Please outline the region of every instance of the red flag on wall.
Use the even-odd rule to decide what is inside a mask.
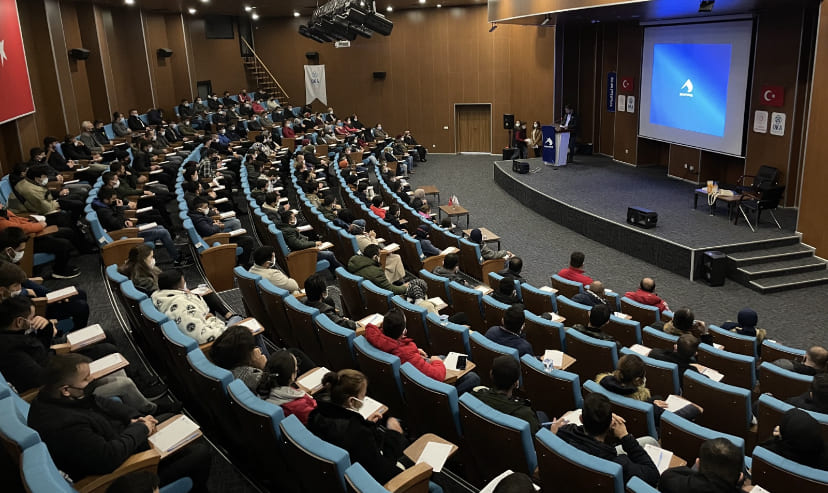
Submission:
[[[775,86],[765,85],[761,87],[760,100],[762,105],[780,107],[784,105],[784,86]]]
[[[634,83],[632,77],[622,77],[619,86],[621,92],[634,93]]]
[[[16,0],[0,0],[0,124],[34,112],[34,105],[24,50],[22,36],[16,4]]]

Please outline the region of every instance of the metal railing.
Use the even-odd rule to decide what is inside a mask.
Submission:
[[[250,51],[258,62],[262,67],[270,78],[276,85],[284,96],[286,100],[289,100],[289,96],[287,93],[278,81],[273,75],[268,68],[245,38],[242,37],[241,39],[245,45]]]

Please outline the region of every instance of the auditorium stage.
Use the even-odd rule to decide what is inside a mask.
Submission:
[[[727,219],[726,204],[717,205],[714,216],[710,216],[705,197],[700,197],[697,209],[693,210],[694,184],[667,177],[666,167],[635,167],[618,163],[605,156],[577,156],[577,163],[557,168],[545,166],[539,158],[528,159],[531,171],[540,168],[537,172],[523,175],[512,172],[512,161],[495,161],[493,171],[495,182],[508,193],[542,215],[589,238],[628,254],[691,279],[704,251],[713,250],[736,252],[799,243],[799,236],[794,232],[797,211],[793,208],[778,209],[775,214],[784,228],[778,229],[767,211],[762,216],[762,222],[754,234],[741,217],[737,226]],[[628,206],[639,206],[658,212],[657,228],[645,229],[625,223]]]

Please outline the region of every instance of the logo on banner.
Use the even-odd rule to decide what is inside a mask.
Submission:
[[[784,105],[784,87],[780,86],[762,86],[761,91],[761,101],[762,105],[780,107]]]
[[[0,89],[0,124],[35,112],[19,20],[16,2],[15,0],[0,0]]]
[[[634,87],[633,78],[631,77],[625,77],[621,79],[620,88],[621,91],[629,92],[633,92]]]
[[[685,97],[694,97],[693,93],[694,87],[692,81],[688,78],[685,83],[681,87],[679,95]]]
[[[309,104],[317,99],[327,105],[326,79],[325,74],[325,65],[304,65],[305,73],[306,103]]]
[[[616,112],[616,99],[617,85],[616,87],[617,76],[615,72],[609,72],[607,79],[607,112]]]

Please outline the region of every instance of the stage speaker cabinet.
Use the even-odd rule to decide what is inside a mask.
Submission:
[[[633,206],[628,208],[627,215],[627,222],[630,224],[637,225],[647,229],[655,227],[658,219],[658,216],[656,212],[642,207]]]
[[[513,114],[504,114],[503,117],[503,128],[506,130],[512,130],[514,127],[515,122],[515,118]]]
[[[167,48],[159,48],[157,51],[157,56],[160,58],[168,58],[172,56],[173,55],[173,51]]]
[[[528,174],[530,166],[528,162],[521,162],[517,160],[513,160],[513,165],[512,170],[520,174]]]
[[[517,150],[515,147],[505,147],[502,151],[502,160],[505,161],[511,160],[515,154]]]
[[[75,60],[85,60],[89,58],[90,54],[90,50],[83,48],[73,48],[68,51],[69,58]]]
[[[373,72],[373,78],[378,80],[382,80],[386,78],[386,72],[382,71],[384,72]]]
[[[727,263],[726,254],[720,251],[704,251],[700,268],[701,277],[711,286],[724,286],[727,269]]]

